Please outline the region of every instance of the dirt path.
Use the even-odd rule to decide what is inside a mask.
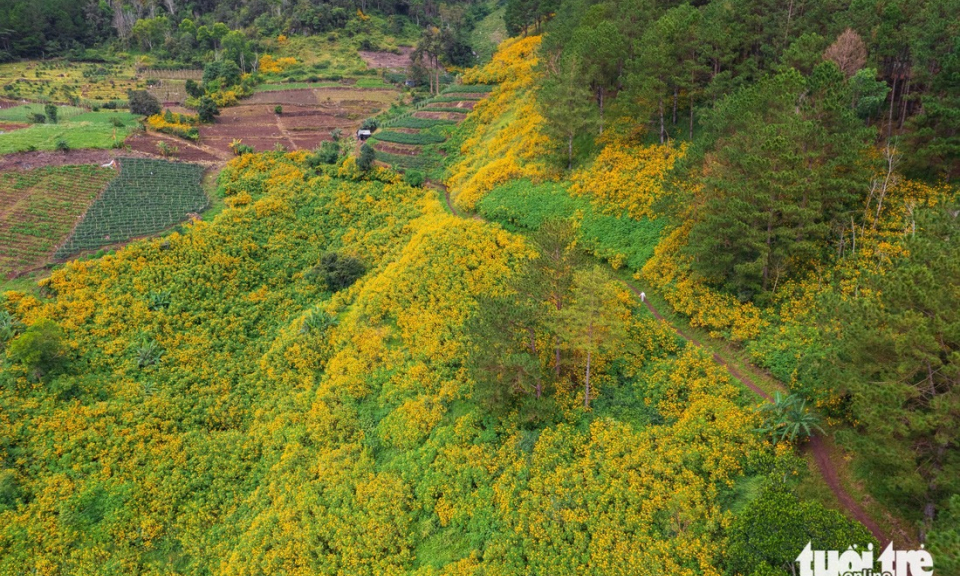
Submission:
[[[179,138],[158,132],[150,132],[150,135],[159,139],[168,141],[172,143],[176,146],[183,146],[196,149],[204,152],[221,160],[226,161],[230,160],[232,156],[222,151],[198,142],[192,142]]]
[[[864,525],[881,544],[881,548],[891,540],[863,509],[855,499],[842,488],[838,473],[830,458],[830,449],[822,436],[815,435],[811,439],[809,447],[821,476],[849,516]],[[745,375],[718,354],[713,352],[712,358],[718,364],[723,366],[733,378],[743,383],[746,387],[766,401],[772,401],[771,396],[758,386],[750,377]],[[702,349],[707,350],[699,341],[691,337],[674,325],[669,323],[645,297],[643,303],[655,318],[668,324],[680,337]],[[431,182],[431,187],[443,192],[447,206],[454,215],[459,215],[452,204],[449,193],[445,185]],[[628,281],[621,282],[636,295],[640,297],[641,291]],[[748,365],[748,369],[759,372],[758,368]]]
[[[280,114],[276,114],[276,120],[277,128],[286,140],[290,143],[291,149],[294,151],[299,150],[299,147],[293,139],[290,133],[283,124],[283,121]]]
[[[830,449],[823,436],[813,435],[809,447],[821,476],[841,505],[848,513],[852,517],[866,527],[881,544],[881,547],[885,546],[890,540],[853,497],[843,489],[837,471],[830,458]],[[767,401],[772,401],[771,396],[764,391],[749,377],[743,374],[718,354],[713,353],[712,357],[715,362],[725,367],[730,375]],[[674,325],[668,323],[674,331],[684,339],[702,349],[706,349],[700,342],[686,334]],[[660,321],[667,322],[664,318],[648,300],[644,299],[644,303],[649,311]],[[622,281],[637,297],[642,293],[628,282]],[[749,367],[757,371],[756,367]]]

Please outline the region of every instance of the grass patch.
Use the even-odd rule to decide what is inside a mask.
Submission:
[[[65,122],[58,124],[44,124],[32,126],[0,135],[0,154],[37,150],[55,150],[59,141],[64,141],[70,149],[109,148],[119,145],[130,132],[130,127],[116,127],[110,124],[97,122]]]
[[[546,219],[580,219],[583,247],[597,256],[619,266],[624,265],[635,270],[640,269],[652,255],[664,225],[663,220],[621,218],[597,212],[588,198],[570,196],[565,184],[551,183],[535,184],[528,180],[515,180],[494,189],[479,202],[478,211],[483,217],[511,226],[532,230],[537,230]]]
[[[126,241],[160,232],[186,219],[189,213],[199,213],[209,205],[209,200],[201,185],[203,168],[197,165],[146,159],[123,159],[119,176],[109,184],[104,192],[90,208],[70,238],[56,253],[56,258],[65,258],[76,253]]]
[[[0,109],[0,120],[15,122],[30,123],[35,114],[45,114],[45,104],[25,104],[9,108]],[[86,112],[83,108],[61,105],[57,107],[57,116],[60,121],[73,118]]]
[[[478,64],[482,64],[490,61],[500,43],[508,37],[504,20],[505,8],[501,5],[477,23],[470,36],[472,46],[478,57]]]

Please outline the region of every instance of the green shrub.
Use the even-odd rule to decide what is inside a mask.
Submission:
[[[409,170],[404,173],[404,182],[409,185],[413,187],[420,187],[424,184],[426,179],[424,173],[416,170]]]
[[[42,375],[55,369],[63,363],[66,357],[66,349],[63,342],[64,336],[62,328],[52,320],[46,319],[41,319],[11,341],[7,349],[7,355],[10,360],[20,364],[30,372],[36,375]]]
[[[53,104],[46,104],[44,108],[45,114],[49,121],[55,125],[58,121],[58,113],[57,106]]]
[[[64,138],[58,138],[55,143],[55,150],[63,152],[67,152],[71,149],[68,143]]]
[[[128,92],[130,111],[135,114],[139,115],[148,116],[159,114],[161,110],[161,106],[159,100],[148,92],[144,90],[132,90]]]
[[[376,157],[376,151],[368,144],[364,144],[361,148],[359,157],[356,165],[363,171],[367,171],[372,167]]]
[[[327,252],[321,256],[319,265],[309,272],[306,276],[320,279],[328,290],[335,292],[348,288],[356,282],[366,271],[364,264],[359,259],[349,256],[344,256],[334,252]]]
[[[206,123],[210,123],[214,122],[216,116],[220,115],[220,111],[213,99],[207,96],[203,96],[200,100],[198,108],[198,116],[200,121]]]
[[[282,105],[276,105],[274,109],[275,114],[280,115],[283,113]]]
[[[41,113],[33,113],[30,117],[31,122],[37,124],[42,124],[46,122],[46,116]]]

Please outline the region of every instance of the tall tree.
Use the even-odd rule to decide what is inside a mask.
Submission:
[[[859,196],[864,193],[868,177],[865,160],[870,134],[850,109],[850,95],[839,69],[830,61],[817,67],[808,80],[792,69],[738,92],[720,104],[708,123],[716,140],[706,159],[703,197],[687,250],[694,258],[694,268],[702,275],[746,299],[773,289],[822,258],[834,228],[848,223]]]
[[[624,338],[625,326],[619,315],[620,309],[617,299],[616,286],[598,265],[593,268],[579,272],[574,276],[573,293],[573,300],[558,317],[560,323],[556,328],[564,337],[567,344],[582,355],[585,361],[584,376],[584,407],[589,409],[591,397],[591,373],[594,358],[601,350],[613,346]]]
[[[845,363],[854,373],[837,376],[852,397],[853,416],[859,424],[849,438],[856,444],[881,498],[913,511],[927,528],[948,496],[960,490],[960,368],[960,314],[955,303],[960,299],[960,223],[956,206],[929,209],[917,216],[917,233],[905,243],[909,255],[867,280],[867,286],[880,297],[876,300],[861,300],[845,306],[842,317],[845,327],[843,345],[851,361]]]
[[[572,169],[574,140],[578,135],[591,131],[598,121],[596,108],[591,104],[591,92],[581,70],[580,62],[575,55],[565,55],[548,60],[545,64],[546,76],[541,85],[537,100],[540,112],[546,120],[545,128],[548,135],[563,143],[566,151],[568,169]]]

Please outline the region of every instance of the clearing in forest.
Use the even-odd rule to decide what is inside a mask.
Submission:
[[[117,175],[114,170],[92,166],[75,166],[44,167],[26,171],[13,171],[0,173],[0,277],[12,276],[41,266],[50,260],[56,247],[68,236],[80,217],[112,178]]]

